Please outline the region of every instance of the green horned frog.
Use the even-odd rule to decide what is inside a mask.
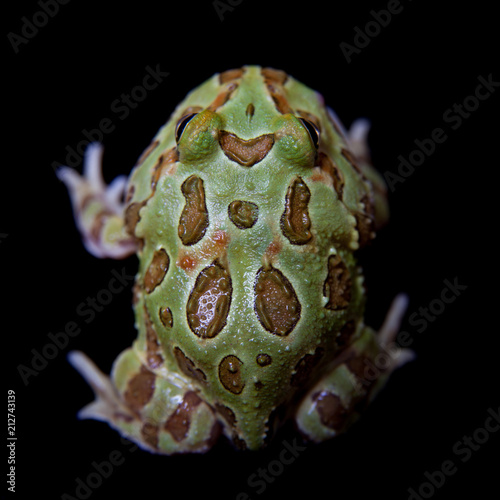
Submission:
[[[394,369],[412,356],[408,350],[394,350],[378,377],[367,378],[365,369],[395,338],[407,298],[397,296],[378,335],[363,323],[364,296],[363,277],[355,257],[356,250],[370,242],[388,215],[385,186],[370,164],[366,143],[367,123],[360,119],[347,133],[319,94],[277,69],[248,66],[214,75],[185,98],[140,157],[128,180],[120,176],[107,187],[101,178],[101,146],[92,143],[86,152],[83,177],[65,166],[57,172],[70,191],[75,218],[87,249],[96,257],[120,259],[137,252],[140,262],[132,297],[138,336],[132,346],[119,355],[108,378],[81,352],[70,353],[70,360],[92,386],[97,399],[80,411],[80,417],[103,420],[148,451],[166,454],[208,451],[222,433],[239,448],[255,450],[265,445],[283,421],[293,419],[301,434],[315,443],[335,436],[351,424]]]

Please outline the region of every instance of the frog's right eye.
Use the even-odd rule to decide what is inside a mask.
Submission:
[[[175,130],[175,138],[177,143],[179,143],[181,137],[184,130],[187,125],[198,113],[194,112],[195,113],[190,113],[183,116],[178,120]]]

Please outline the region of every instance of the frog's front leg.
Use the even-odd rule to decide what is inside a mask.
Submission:
[[[392,371],[413,358],[413,352],[396,346],[394,340],[398,331],[401,318],[406,309],[407,297],[400,295],[394,301],[378,334],[370,328],[363,325],[358,326],[358,331],[353,336],[353,341],[339,354],[330,370],[325,374],[305,396],[296,413],[297,424],[302,433],[312,441],[319,442],[330,438],[346,430],[357,418],[363,409],[373,398],[377,392],[384,384]]]
[[[58,178],[64,182],[70,193],[76,223],[82,235],[83,242],[88,251],[96,257],[123,258],[137,252],[137,242],[135,238],[127,233],[124,218],[125,204],[122,200],[126,186],[126,177],[118,176],[108,187],[103,181],[101,168],[102,148],[100,144],[94,143],[89,145],[85,153],[84,160],[83,175],[79,175],[74,169],[67,167],[60,167],[57,171]]]
[[[122,352],[114,363],[111,378],[102,373],[85,354],[75,351],[70,353],[69,360],[93,388],[96,399],[79,412],[79,418],[86,418],[104,421],[144,449],[153,453],[168,454],[192,452],[205,452],[214,444],[220,433],[221,427],[213,410],[200,396],[195,387],[181,375],[163,370],[154,372],[144,364],[132,347]]]

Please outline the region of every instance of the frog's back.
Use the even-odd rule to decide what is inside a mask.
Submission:
[[[352,253],[374,236],[375,222],[386,214],[383,193],[377,191],[376,174],[362,161],[358,164],[339,125],[325,107],[320,95],[280,71],[250,66],[216,75],[189,94],[141,157],[130,179],[126,215],[126,228],[139,242],[140,266],[134,295],[137,327],[140,333],[134,347],[152,370],[164,375],[181,371],[224,420],[226,433],[243,446],[260,448],[275,414],[323,373],[349,338],[357,334],[363,310],[362,279]]]

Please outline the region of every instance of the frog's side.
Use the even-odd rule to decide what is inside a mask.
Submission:
[[[301,433],[318,442],[342,432],[396,366],[408,357],[406,351],[393,352],[391,363],[378,379],[366,378],[363,371],[395,336],[405,299],[396,300],[383,329],[378,335],[363,324],[364,293],[362,276],[353,252],[373,239],[375,230],[388,218],[384,185],[369,163],[363,123],[358,123],[350,133],[346,133],[318,94],[280,71],[250,66],[217,74],[186,97],[140,158],[127,183],[121,177],[106,188],[100,174],[100,146],[89,146],[83,178],[66,167],[59,174],[70,189],[76,218],[88,250],[98,257],[124,258],[137,250],[140,262],[133,295],[138,339],[116,359],[110,380],[81,353],[71,353],[71,359],[96,391],[96,401],[83,409],[80,416],[104,420],[148,450],[165,454],[208,450],[221,431],[240,448],[260,448],[285,418],[295,418]],[[127,199],[119,201],[125,189]]]

